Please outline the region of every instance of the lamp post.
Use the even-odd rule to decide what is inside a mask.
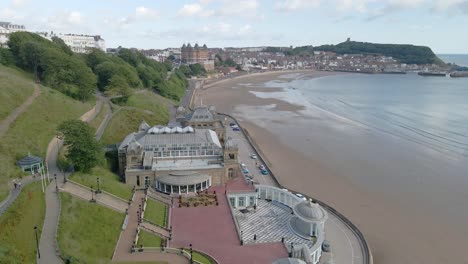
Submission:
[[[101,193],[100,184],[100,179],[101,178],[97,177],[97,187],[96,194]]]
[[[40,258],[40,253],[38,241],[37,226],[36,224],[34,227],[36,242],[37,249],[38,255],[39,260]]]
[[[97,201],[94,199],[94,191],[93,186],[90,186],[91,190],[91,198],[90,202],[94,203],[95,202]]]
[[[241,236],[240,239],[241,237],[240,244],[243,245],[243,232],[241,229],[240,235],[241,233]]]
[[[193,251],[192,244],[188,245],[190,246],[190,263],[193,264]]]

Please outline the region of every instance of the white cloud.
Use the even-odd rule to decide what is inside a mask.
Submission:
[[[224,0],[222,5],[220,9],[216,12],[217,15],[224,16],[229,16],[236,15],[248,17],[257,16],[257,12],[259,7],[259,3],[258,0],[244,0],[236,1]]]
[[[16,8],[19,8],[25,6],[26,0],[13,0],[12,2],[12,6]]]
[[[311,8],[316,8],[320,6],[320,0],[283,0],[281,1],[276,3],[275,5],[275,9],[279,11],[289,12],[294,11]]]
[[[181,17],[197,16],[204,17],[208,17],[213,15],[215,11],[211,10],[205,10],[200,4],[196,3],[193,4],[186,4],[179,10],[177,15]]]
[[[143,18],[152,19],[157,18],[159,17],[159,13],[158,11],[147,7],[141,6],[136,8],[135,14],[137,18]]]
[[[468,2],[465,0],[437,0],[435,4],[434,5],[434,10],[439,11],[445,11],[457,6],[465,2]]]
[[[47,24],[49,28],[56,30],[57,29],[71,29],[75,27],[82,26],[86,23],[85,18],[80,12],[76,11],[63,11],[49,17],[45,19],[45,23]]]

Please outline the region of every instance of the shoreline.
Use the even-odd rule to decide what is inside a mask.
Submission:
[[[327,147],[320,144],[310,150],[311,155],[306,155],[288,144],[277,135],[265,128],[265,123],[253,123],[249,120],[253,114],[257,120],[261,120],[261,112],[266,108],[279,116],[277,120],[273,120],[276,126],[286,125],[282,120],[289,118],[300,118],[299,112],[302,107],[278,99],[257,97],[250,91],[275,92],[275,88],[266,88],[252,84],[262,84],[272,80],[289,81],[295,77],[279,78],[292,72],[271,72],[266,75],[248,75],[243,78],[233,78],[214,83],[196,96],[202,97],[205,104],[215,105],[218,111],[232,115],[238,119],[241,124],[255,141],[271,168],[279,183],[289,189],[296,190],[325,202],[342,213],[360,229],[369,243],[374,259],[378,263],[454,263],[466,258],[455,250],[448,257],[443,255],[433,255],[427,249],[434,245],[445,250],[449,250],[448,245],[456,241],[454,247],[460,249],[464,245],[462,234],[452,227],[438,228],[437,220],[417,208],[398,204],[391,200],[387,196],[376,193],[353,181],[332,165],[328,165],[321,160],[321,152],[327,152]],[[306,71],[305,78],[315,78],[325,76],[346,74],[346,73]],[[430,242],[432,237],[437,237],[437,244]],[[397,243],[393,237],[405,240]],[[310,135],[312,144],[314,135]],[[243,81],[248,83],[239,85]],[[431,230],[430,234],[425,230]]]

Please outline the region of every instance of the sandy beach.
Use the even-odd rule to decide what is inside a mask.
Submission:
[[[257,97],[251,92],[279,92],[282,88],[266,88],[261,85],[271,80],[288,81],[297,78],[315,78],[338,74],[331,72],[297,71],[295,72],[276,72],[244,76],[212,83],[196,93],[195,104],[215,105],[218,111],[231,114],[237,117],[259,146],[268,162],[281,184],[291,189],[316,197],[334,207],[351,220],[362,231],[369,243],[374,257],[374,264],[416,263],[434,264],[447,263],[468,263],[468,258],[464,252],[468,244],[468,230],[463,223],[445,219],[443,213],[432,214],[431,208],[418,207],[415,199],[405,203],[407,197],[413,197],[411,193],[399,198],[376,191],[346,176],[347,170],[360,165],[347,164],[334,164],[325,161],[331,150],[318,140],[329,132],[327,127],[321,125],[323,121],[318,119],[317,126],[312,129],[305,139],[304,145],[312,146],[305,150],[292,147],[302,142],[293,142],[298,139],[291,128],[291,144],[265,128],[269,124],[252,123],[249,116],[266,107],[279,115],[274,126],[289,131],[280,126],[288,120],[302,120],[300,112],[304,107],[278,99]],[[345,142],[351,144],[347,138],[336,138],[336,147]],[[364,136],[367,131],[358,127],[355,131]],[[386,150],[373,150],[377,154]],[[354,155],[350,152],[342,155]]]

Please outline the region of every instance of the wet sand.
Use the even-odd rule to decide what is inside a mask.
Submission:
[[[325,160],[333,153],[321,140],[330,130],[318,116],[316,125],[307,134],[295,137],[291,131],[290,142],[286,142],[276,134],[264,129],[268,124],[259,123],[261,119],[248,117],[265,108],[273,109],[278,117],[273,120],[275,126],[286,132],[288,128],[281,128],[281,124],[287,124],[291,119],[300,121],[302,117],[300,113],[303,107],[292,104],[276,99],[265,99],[256,97],[249,91],[266,92],[274,92],[282,89],[260,87],[256,85],[287,75],[285,81],[298,77],[292,73],[272,73],[247,76],[223,81],[209,85],[197,94],[196,105],[203,97],[203,103],[217,106],[218,111],[232,114],[237,117],[259,145],[280,183],[289,188],[316,197],[334,207],[350,219],[364,234],[370,245],[375,263],[468,263],[468,258],[464,252],[468,245],[468,228],[463,224],[443,214],[443,208],[432,209],[417,205],[417,199],[411,193],[402,195],[400,199],[375,190],[347,176],[346,171],[354,164],[334,164]],[[359,142],[353,143],[349,138],[336,138],[334,151],[341,145],[347,145],[350,152],[345,154],[353,156],[352,149],[355,143],[356,151],[360,151]],[[336,74],[328,72],[307,72],[307,79]],[[306,151],[293,147],[305,138],[304,145],[313,145]],[[364,128],[354,127],[356,133],[363,135],[369,132]],[[375,152],[384,154],[386,150],[383,148]],[[342,126],[350,126],[344,120]],[[404,165],[411,167],[411,161]],[[373,136],[369,136],[370,140],[374,140]],[[436,195],[443,195],[442,191]],[[255,124],[249,120],[255,120]],[[436,215],[433,211],[439,211]],[[379,144],[378,138],[375,143]]]

